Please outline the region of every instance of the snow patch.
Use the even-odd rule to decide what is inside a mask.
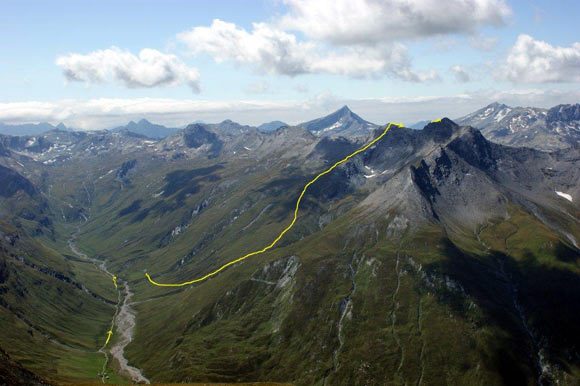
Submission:
[[[342,119],[330,126],[325,128],[318,131],[320,133],[329,131],[333,130],[342,126]]]
[[[496,115],[495,120],[497,122],[501,121],[511,110],[510,108],[506,108],[502,110]]]
[[[555,192],[557,195],[562,197],[570,201],[571,202],[573,202],[572,196],[569,194],[558,191],[555,191]]]

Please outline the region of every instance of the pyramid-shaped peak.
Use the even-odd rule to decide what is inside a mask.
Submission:
[[[140,125],[151,124],[147,119],[144,118],[142,119],[137,123]]]

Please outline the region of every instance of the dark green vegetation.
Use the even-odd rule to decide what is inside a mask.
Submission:
[[[137,330],[124,356],[152,382],[285,382],[301,385],[573,385],[580,383],[580,251],[575,244],[580,238],[580,160],[578,149],[547,153],[490,144],[474,129],[458,127],[447,119],[418,131],[394,127],[379,144],[318,181],[305,197],[298,223],[273,250],[249,259],[200,284],[182,288],[158,288],[147,283],[145,272],[161,283],[183,282],[204,275],[226,262],[269,244],[289,223],[298,193],[313,176],[362,144],[351,139],[319,139],[298,128],[283,128],[268,134],[226,121],[226,126],[194,125],[157,143],[120,133],[76,138],[80,151],[63,160],[44,164],[31,153],[12,148],[0,159],[18,188],[0,204],[5,219],[0,228],[0,314],[2,325],[0,344],[14,359],[41,376],[63,382],[95,382],[104,358],[97,350],[103,345],[117,299],[110,277],[69,251],[67,241],[78,231],[75,244],[90,256],[106,262],[109,270],[131,285]],[[113,361],[107,372],[114,383],[118,364]],[[572,195],[574,203],[556,195],[555,190]]]
[[[48,385],[48,383],[24,368],[18,363],[12,360],[6,352],[0,349],[0,384],[5,385],[24,385],[29,386]]]

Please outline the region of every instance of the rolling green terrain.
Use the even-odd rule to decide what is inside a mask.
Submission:
[[[131,342],[124,349],[124,357],[152,383],[195,383],[275,382],[299,385],[574,385],[580,383],[580,251],[575,243],[580,239],[580,207],[553,192],[568,192],[580,200],[578,149],[547,153],[490,144],[476,131],[444,120],[417,131],[395,127],[380,143],[318,181],[305,196],[297,224],[272,251],[249,258],[205,282],[181,288],[158,288],[148,283],[145,272],[161,283],[177,283],[197,278],[240,256],[268,245],[289,224],[296,200],[304,184],[329,165],[362,145],[362,140],[316,138],[297,128],[283,128],[268,134],[245,128],[240,133],[197,124],[153,144],[134,138],[103,153],[79,152],[75,159],[47,165],[16,149],[1,162],[21,177],[12,177],[17,188],[6,191],[0,204],[3,216],[0,226],[0,306],[0,346],[25,367],[54,382],[97,382],[106,356],[101,352],[119,297],[110,277],[96,264],[70,251],[69,239],[87,256],[106,263],[106,268],[130,288],[135,327]],[[108,360],[106,382],[127,383],[132,381],[116,360]],[[106,351],[120,341],[119,325]]]

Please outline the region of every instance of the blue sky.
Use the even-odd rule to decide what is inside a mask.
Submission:
[[[323,115],[346,104],[367,119],[380,124],[392,119],[410,123],[437,115],[457,117],[496,100],[514,105],[548,106],[579,101],[580,63],[580,29],[577,23],[580,5],[578,1],[521,1],[479,0],[470,5],[471,0],[421,0],[413,2],[411,18],[400,12],[404,0],[303,1],[299,0],[214,1],[3,1],[0,5],[0,28],[3,57],[0,63],[0,121],[17,123],[45,120],[84,129],[109,127],[142,117],[173,126],[195,120],[218,121],[228,118],[251,124],[277,119],[295,123]],[[139,56],[143,49],[149,49],[152,62]],[[262,23],[259,31],[253,23]]]

